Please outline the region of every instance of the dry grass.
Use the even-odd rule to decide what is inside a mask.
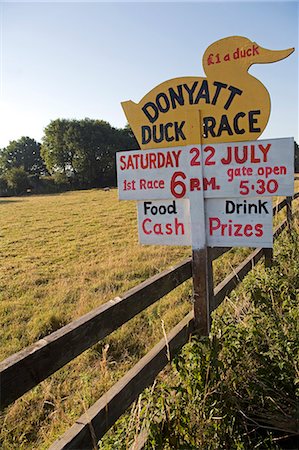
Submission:
[[[136,216],[136,206],[134,202],[117,202],[117,191],[89,190],[56,195],[16,198],[0,200],[0,259],[1,263],[0,284],[0,320],[1,360],[146,279],[190,255],[190,247],[139,246],[138,242]],[[190,309],[191,284],[187,282],[114,333],[87,351],[25,395],[5,411],[1,419],[1,440],[3,449],[45,449],[87,408],[120,377],[163,336],[162,319],[167,331],[179,321]],[[250,250],[233,250],[215,263],[215,281],[219,282],[240,262]]]

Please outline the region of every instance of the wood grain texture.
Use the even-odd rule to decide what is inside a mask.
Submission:
[[[79,418],[76,422],[65,434],[52,444],[49,450],[73,449],[93,449],[97,442],[115,422],[120,416],[138,396],[142,391],[154,381],[158,373],[165,367],[169,360],[168,356],[171,360],[175,354],[189,339],[194,327],[193,313],[191,311],[178,325],[171,330],[167,337],[167,342],[163,339],[148,353],[123,377],[106,393]]]

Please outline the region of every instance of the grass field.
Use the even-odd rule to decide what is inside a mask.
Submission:
[[[138,241],[135,202],[117,202],[117,191],[88,190],[55,195],[0,199],[0,259],[1,263],[0,282],[0,320],[1,360],[5,358],[139,283],[190,255],[190,247],[179,247],[139,246]],[[191,283],[187,282],[111,335],[87,351],[21,398],[5,411],[1,418],[1,444],[3,449],[45,449],[87,408],[162,337],[164,325],[167,331],[178,322],[190,309]],[[236,249],[223,256],[215,265],[215,283],[219,282],[227,274],[249,253],[249,249]]]

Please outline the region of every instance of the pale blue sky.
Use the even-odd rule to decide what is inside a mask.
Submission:
[[[149,91],[158,84],[173,77],[204,75],[201,61],[204,51],[211,43],[226,36],[239,35],[248,37],[263,47],[275,50],[295,47],[296,51],[289,58],[276,63],[251,66],[250,73],[262,81],[270,93],[272,104],[271,120],[261,138],[294,136],[298,142],[298,2],[158,2],[113,3],[53,2],[15,2],[7,1],[0,4],[1,18],[1,62],[0,147],[6,146],[9,141],[27,135],[40,141],[45,127],[56,118],[82,118],[87,117],[106,120],[116,127],[123,127],[127,122],[120,105],[120,101],[131,100],[137,102]]]

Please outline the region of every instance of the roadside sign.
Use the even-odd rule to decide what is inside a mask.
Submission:
[[[156,86],[137,103],[130,100],[122,103],[123,110],[141,148],[163,148],[189,144],[187,133],[188,121],[188,110],[201,111],[202,120],[197,129],[198,139],[194,142],[201,142],[205,144],[250,140],[257,140],[266,127],[270,114],[270,96],[265,86],[247,71],[253,64],[277,62],[287,57],[293,52],[294,48],[278,51],[267,50],[244,36],[230,36],[212,43],[205,51],[202,61],[206,77],[194,76],[188,76],[170,79]]]
[[[272,221],[272,202],[267,198],[249,199],[236,198],[232,199],[205,199],[205,224],[207,245],[211,247],[236,247],[241,246],[271,248],[273,244]],[[138,222],[139,240],[141,244],[170,245],[191,245],[191,234],[190,205],[187,199],[179,200],[138,201]]]
[[[130,101],[122,102],[122,108],[142,151],[121,152],[117,153],[117,171],[119,195],[119,200],[139,200],[138,217],[140,242],[145,244],[192,245],[192,272],[194,296],[194,313],[195,327],[200,334],[208,335],[213,293],[213,276],[212,263],[207,246],[241,246],[272,247],[272,210],[270,201],[262,197],[293,195],[293,167],[294,141],[290,138],[272,140],[257,140],[266,127],[270,114],[270,97],[265,85],[247,72],[252,64],[276,62],[289,56],[295,48],[278,51],[271,51],[242,36],[232,36],[220,40],[210,45],[203,54],[203,67],[207,77],[190,76],[171,79],[156,86],[137,103]]]
[[[166,200],[144,201],[139,201],[137,205],[138,211],[138,222],[139,242],[142,244],[169,245],[179,245],[177,246],[191,245],[191,234],[190,215],[189,200],[185,199],[179,200]]]
[[[293,194],[294,152],[294,138],[274,139],[210,145],[193,145],[162,149],[117,152],[117,167],[119,196],[121,200],[136,200],[182,198],[190,198],[190,193],[204,191],[204,197],[208,198],[272,196],[288,196]]]
[[[272,217],[272,201],[267,198],[246,199],[242,198],[219,199],[206,199],[206,224],[207,242],[210,247],[257,247],[268,248],[273,246]]]
[[[202,146],[202,150],[204,155],[204,168],[203,172],[206,179],[216,178],[216,183],[219,188],[218,190],[208,189],[204,196],[209,198],[242,196],[244,197],[267,196],[288,196],[293,195],[294,185],[293,179],[294,171],[294,138],[282,138],[280,139],[275,139],[229,143]]]

